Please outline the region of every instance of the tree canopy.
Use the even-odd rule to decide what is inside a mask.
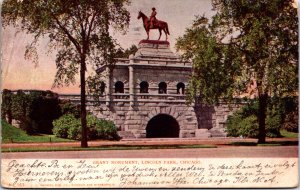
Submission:
[[[98,67],[101,65],[108,65],[114,62],[116,41],[111,36],[109,32],[110,28],[125,32],[128,26],[130,17],[128,12],[125,7],[129,0],[79,0],[75,1],[71,0],[4,0],[2,9],[3,26],[13,25],[28,33],[33,35],[34,39],[32,43],[28,45],[25,53],[26,57],[32,58],[37,63],[38,57],[36,50],[39,40],[46,37],[49,38],[49,51],[57,51],[55,63],[56,61],[57,72],[55,77],[54,86],[60,86],[64,84],[68,85],[75,82],[75,75],[80,72],[81,102],[81,121],[83,133],[82,136],[82,146],[87,148],[86,131],[86,110],[85,106],[86,96],[86,76],[87,64],[92,64]]]
[[[187,30],[184,36],[178,39],[177,48],[184,52],[183,57],[185,58],[192,59],[194,70],[189,91],[191,99],[196,99],[203,103],[218,103],[220,99],[225,100],[231,100],[235,97],[239,97],[241,94],[249,91],[249,86],[252,82],[256,84],[252,86],[259,102],[259,142],[265,142],[265,128],[266,108],[271,96],[274,97],[281,97],[294,95],[298,88],[298,25],[297,10],[293,5],[293,0],[253,0],[245,1],[213,0],[212,3],[216,14],[209,23],[204,17],[197,17],[193,26]]]

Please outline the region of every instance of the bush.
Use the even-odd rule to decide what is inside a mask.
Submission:
[[[120,138],[117,133],[117,129],[113,122],[100,119],[99,119],[92,115],[88,114],[87,116],[88,138],[90,140],[98,139],[111,140],[119,140]],[[54,127],[53,130],[53,134],[58,137],[71,139],[76,140],[80,140],[81,138],[81,126],[80,119],[71,114],[66,114],[68,115],[64,115],[58,119],[53,122]]]
[[[257,118],[254,116],[253,115],[245,118],[241,117],[241,115],[237,114],[234,115],[229,117],[228,119],[226,131],[228,136],[239,137],[239,136],[251,138],[257,138],[258,134],[258,125]]]
[[[53,130],[53,134],[58,137],[65,138],[74,139],[78,140],[76,135],[74,135],[76,130],[78,131],[81,128],[80,121],[71,114],[66,114],[68,115],[64,115],[58,119],[53,121],[53,126],[54,126]]]
[[[287,97],[280,100],[280,107],[282,111],[282,128],[290,132],[298,132],[298,97]]]
[[[253,102],[248,105],[244,106],[241,110],[239,110],[233,114],[234,115],[228,117],[228,119],[226,123],[226,131],[228,136],[238,137],[239,136],[251,138],[258,138],[259,130],[258,117],[258,104],[257,102]],[[281,120],[281,116],[278,111],[279,110],[271,109],[269,108],[267,112],[266,123],[266,136],[269,137],[280,137]]]
[[[74,118],[79,118],[80,116],[80,105],[76,105],[71,103],[72,102],[66,101],[61,101],[60,106],[62,114],[63,115],[68,114],[72,114],[76,117]]]
[[[7,120],[10,124],[12,119],[18,120],[20,123],[20,128],[24,130],[27,134],[38,133],[52,133],[52,127],[53,129],[52,121],[58,118],[61,114],[59,104],[58,95],[49,91],[38,91],[34,90],[30,91],[26,91],[19,90],[15,93],[4,89],[2,99],[3,104],[1,106],[2,111],[1,118]]]
[[[1,119],[7,121],[10,125],[12,122],[12,95],[13,95],[11,91],[6,89],[4,89],[2,93],[2,97],[1,110]]]
[[[298,120],[299,116],[298,115],[298,111],[292,111],[294,112],[287,113],[284,118],[283,126],[282,128],[290,132],[293,132],[298,133]]]
[[[119,140],[120,138],[117,133],[117,128],[112,121],[102,120],[104,119],[99,119],[92,115],[88,115],[87,118],[87,124],[89,129],[89,133],[88,135],[90,139],[98,139],[115,140]]]
[[[272,137],[272,138],[276,137],[280,137],[281,120],[281,116],[277,113],[274,111],[268,111],[271,112],[267,115],[266,122],[266,136],[268,137]]]

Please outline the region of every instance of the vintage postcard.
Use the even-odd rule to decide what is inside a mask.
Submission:
[[[3,188],[297,188],[299,183],[298,157],[298,2],[293,0],[260,1],[196,0],[82,0],[78,1],[68,0],[3,0],[1,6],[2,44],[1,59],[1,183]]]

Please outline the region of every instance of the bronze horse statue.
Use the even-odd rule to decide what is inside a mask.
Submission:
[[[150,27],[150,20],[145,14],[140,11],[139,12],[137,19],[138,17],[138,19],[142,18],[143,20],[143,24],[145,29],[147,33],[147,41],[149,38],[149,33],[150,29],[154,29],[158,29],[160,34],[158,40],[160,40],[162,32],[161,33],[162,29],[164,31],[166,36],[166,41],[168,38],[167,34],[168,35],[170,35],[168,28],[168,26],[167,22],[162,21],[158,20],[157,20],[153,23],[153,27],[151,28]]]

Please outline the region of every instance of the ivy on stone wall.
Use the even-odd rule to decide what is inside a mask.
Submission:
[[[20,128],[24,130],[29,134],[34,133],[52,133],[52,127],[53,129],[52,121],[57,118],[61,116],[61,109],[59,103],[58,95],[50,91],[26,91],[18,90],[15,94],[8,90],[3,90],[2,102],[1,109],[1,118],[11,123],[12,119],[16,120],[20,122]]]

